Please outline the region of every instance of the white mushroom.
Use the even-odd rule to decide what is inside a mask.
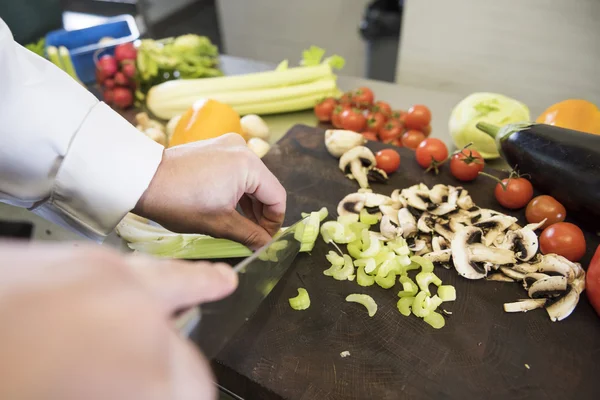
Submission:
[[[446,202],[447,203],[449,190],[447,186],[442,184],[438,184],[433,186],[431,190],[429,192],[429,199],[435,204],[440,204]]]
[[[438,216],[442,216],[447,214],[455,210],[457,205],[453,205],[449,203],[442,203],[437,205],[433,204],[427,207],[427,210],[430,214]]]
[[[362,189],[369,187],[367,173],[368,169],[375,164],[375,158],[371,150],[363,146],[357,146],[344,153],[341,157],[339,163],[339,168],[348,176],[356,179]]]
[[[264,140],[268,139],[270,134],[268,125],[266,123],[260,116],[254,114],[246,115],[240,119],[240,124],[243,132],[247,137],[252,138],[259,138]]]
[[[526,312],[535,309],[544,307],[546,303],[546,299],[525,299],[517,302],[509,303],[504,303],[504,312]]]
[[[383,236],[388,239],[394,239],[401,236],[403,232],[401,227],[399,225],[397,217],[397,213],[395,221],[392,216],[388,215],[383,215],[380,224],[380,231]]]
[[[499,267],[500,271],[505,275],[515,280],[520,281],[525,278],[525,274],[519,272],[514,270],[514,269],[507,267]]]
[[[459,195],[457,200],[456,203],[459,208],[466,210],[471,210],[475,205],[473,202],[471,197],[466,190],[462,189],[459,189]]]
[[[484,243],[488,246],[493,244],[497,236],[501,235],[512,224],[518,220],[513,217],[505,215],[495,215],[483,220],[483,219],[472,225],[484,231]]]
[[[350,215],[353,214],[358,215],[365,205],[365,194],[361,193],[351,193],[343,198],[338,204],[337,210],[337,214],[340,216]]]
[[[262,139],[257,137],[253,137],[248,140],[247,144],[248,148],[260,158],[264,157],[269,151],[271,147],[269,143]]]
[[[416,187],[412,187],[401,191],[401,196],[405,197],[408,205],[418,210],[425,211],[427,208],[427,203],[429,200],[429,196],[427,191],[422,189],[414,188]]]
[[[424,212],[419,219],[417,223],[417,227],[419,231],[425,233],[432,233],[435,225],[435,219],[429,213],[425,212]]]
[[[486,280],[490,281],[507,282],[515,282],[515,280],[501,273],[495,273],[488,275],[486,278]]]
[[[331,129],[325,131],[325,145],[329,153],[334,157],[338,158],[348,151],[358,146],[361,146],[368,141],[360,134],[353,131],[335,129]]]
[[[462,276],[468,279],[484,279],[488,272],[482,264],[481,262],[473,262],[471,259],[471,255],[468,250],[468,245],[481,242],[483,233],[481,230],[475,227],[467,227],[456,233],[451,242],[451,248],[453,264],[457,272]]]
[[[417,232],[417,223],[415,217],[411,214],[407,208],[403,208],[398,211],[398,220],[404,236],[406,238],[413,234]]]
[[[532,283],[528,290],[529,297],[534,298],[550,298],[557,297],[567,290],[567,279],[563,276],[550,276],[546,278],[539,279]]]

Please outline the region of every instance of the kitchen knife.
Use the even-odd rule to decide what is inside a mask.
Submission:
[[[220,352],[241,327],[256,311],[261,303],[272,290],[286,272],[299,252],[302,243],[294,238],[296,226],[303,221],[299,221],[287,229],[258,251],[235,266],[234,270],[238,272],[239,284],[235,292],[226,298],[219,301],[202,305],[201,311],[197,308],[189,312],[187,321],[181,330],[185,334],[189,333],[189,337],[202,351],[210,361]]]

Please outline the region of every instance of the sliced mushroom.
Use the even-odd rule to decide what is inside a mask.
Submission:
[[[579,300],[580,293],[573,287],[569,286],[568,290],[565,295],[561,297],[550,305],[545,308],[550,318],[554,322],[563,320],[571,314],[575,308]]]
[[[394,239],[401,236],[403,232],[401,227],[399,226],[397,218],[397,213],[396,215],[396,220],[394,220],[388,215],[383,215],[380,224],[380,231],[383,236],[388,239]]]
[[[371,150],[364,146],[357,146],[344,153],[341,157],[339,163],[339,168],[347,175],[357,180],[361,188],[365,188],[369,187],[367,176],[367,172],[369,168],[375,165],[375,157]]]
[[[523,287],[527,290],[529,290],[529,287],[534,283],[539,280],[548,278],[551,276],[542,273],[532,272],[534,273],[529,273],[524,276],[522,280],[523,282]]]
[[[435,220],[433,216],[426,212],[424,212],[419,219],[417,225],[418,230],[421,232],[426,233],[432,233],[435,225]]]
[[[337,211],[338,215],[341,216],[349,215],[353,214],[358,215],[365,205],[365,194],[361,193],[351,193],[343,198],[338,204]]]
[[[452,205],[448,203],[442,203],[437,205],[435,204],[430,204],[427,208],[427,210],[430,214],[438,216],[442,216],[447,214],[455,210],[456,209],[456,205]]]
[[[398,209],[401,208],[407,207],[408,204],[406,200],[403,196],[401,196],[401,189],[397,189],[392,192],[391,196],[393,203]]]
[[[475,262],[488,262],[492,264],[499,265],[514,264],[516,260],[513,252],[509,250],[485,246],[485,245],[478,243],[468,244],[467,248],[471,260]]]
[[[432,238],[432,247],[433,251],[438,252],[440,251],[449,249],[449,245],[447,241],[442,237],[438,236],[436,236]]]
[[[529,297],[534,298],[552,298],[557,297],[565,292],[567,288],[567,279],[563,276],[551,276],[546,278],[540,279],[532,283],[528,290]]]
[[[541,308],[545,305],[547,300],[542,298],[543,299],[525,299],[517,302],[509,303],[504,303],[504,312],[526,312],[534,309]]]
[[[468,279],[484,279],[488,272],[482,262],[476,262],[471,259],[471,255],[469,251],[468,246],[475,243],[480,243],[482,239],[483,233],[480,228],[472,227],[466,227],[455,234],[451,242],[451,249],[454,266],[457,272],[462,276]]]
[[[512,224],[518,220],[513,217],[505,215],[495,215],[483,220],[483,219],[478,222],[474,224],[474,226],[483,230],[485,236],[484,243],[488,246],[492,245],[497,236],[502,234]]]
[[[409,188],[402,190],[401,195],[405,197],[408,205],[418,210],[425,211],[427,208],[427,202],[429,201],[428,192],[420,189]]]
[[[393,205],[387,204],[383,204],[379,206],[379,209],[384,216],[388,216],[397,226],[399,224],[398,219],[398,213],[399,209],[395,208],[395,206]]]
[[[457,199],[456,203],[458,207],[464,210],[469,210],[476,206],[475,205],[472,200],[471,196],[469,195],[467,191],[461,188],[459,191],[458,199]]]
[[[450,261],[451,257],[451,250],[449,249],[443,249],[445,250],[441,250],[433,251],[424,255],[423,254],[423,258],[427,259],[434,263],[447,263]]]
[[[431,190],[429,192],[429,199],[435,204],[439,204],[447,202],[448,198],[449,189],[448,186],[442,184],[438,184],[433,186]]]
[[[499,267],[500,271],[505,275],[515,280],[520,281],[526,276],[522,273],[514,270],[514,269],[507,267]]]
[[[515,252],[515,256],[521,261],[528,261],[535,256],[538,250],[538,238],[534,231],[526,226],[517,230],[509,230],[504,237],[504,240],[497,246],[502,248],[511,250]]]
[[[572,267],[572,263],[563,257],[555,254],[545,254],[541,259],[538,264],[538,272],[546,273],[550,275],[554,275],[558,274],[566,277],[569,282],[571,282],[575,279],[574,267]]]
[[[407,208],[403,208],[398,211],[398,218],[399,224],[402,229],[404,238],[407,238],[416,233],[417,231],[417,222],[415,218],[409,211]]]
[[[436,222],[434,229],[435,232],[440,235],[446,240],[450,243],[452,241],[455,235],[455,233],[451,228],[449,224],[450,223],[446,223]]]
[[[387,182],[389,178],[387,174],[384,170],[375,167],[371,167],[373,168],[368,169],[367,174],[368,181],[372,182],[381,183],[385,183]]]
[[[381,194],[371,193],[364,193],[365,203],[365,207],[370,208],[377,208],[383,205],[388,205],[392,203],[392,201],[390,197]]]
[[[486,277],[486,280],[490,281],[509,282],[515,282],[513,279],[501,273],[493,273]]]
[[[410,250],[416,253],[422,252],[423,250],[427,248],[427,243],[426,241],[419,238],[414,237],[410,237],[406,239],[406,241]]]

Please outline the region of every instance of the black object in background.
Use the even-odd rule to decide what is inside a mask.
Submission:
[[[33,224],[29,222],[11,221],[0,221],[0,239],[31,239],[33,232]]]
[[[403,0],[374,0],[366,8],[359,28],[361,35],[366,42],[367,49],[366,66],[366,78],[394,82],[398,55],[403,4]]]
[[[61,0],[2,0],[0,3],[0,16],[11,30],[16,41],[23,45],[34,42],[36,42],[50,31],[63,28],[62,14],[63,10]]]

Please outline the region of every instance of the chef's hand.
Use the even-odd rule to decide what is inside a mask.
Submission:
[[[286,202],[286,192],[281,184],[256,155],[248,149],[243,138],[236,134],[228,134],[213,139],[167,149],[164,154],[163,159],[151,183],[133,211],[162,225],[166,228],[181,233],[203,233],[213,236],[231,239],[256,249],[267,243],[280,228],[284,218]],[[235,210],[238,203],[243,211],[244,216]]]
[[[175,332],[172,315],[175,310],[226,296],[237,286],[237,276],[228,265],[211,265],[205,262],[158,261],[141,256],[123,256],[103,248],[41,245],[0,245],[0,399],[40,400],[45,399],[76,400],[134,399],[138,400],[215,399],[216,395],[208,363],[194,347]]]

